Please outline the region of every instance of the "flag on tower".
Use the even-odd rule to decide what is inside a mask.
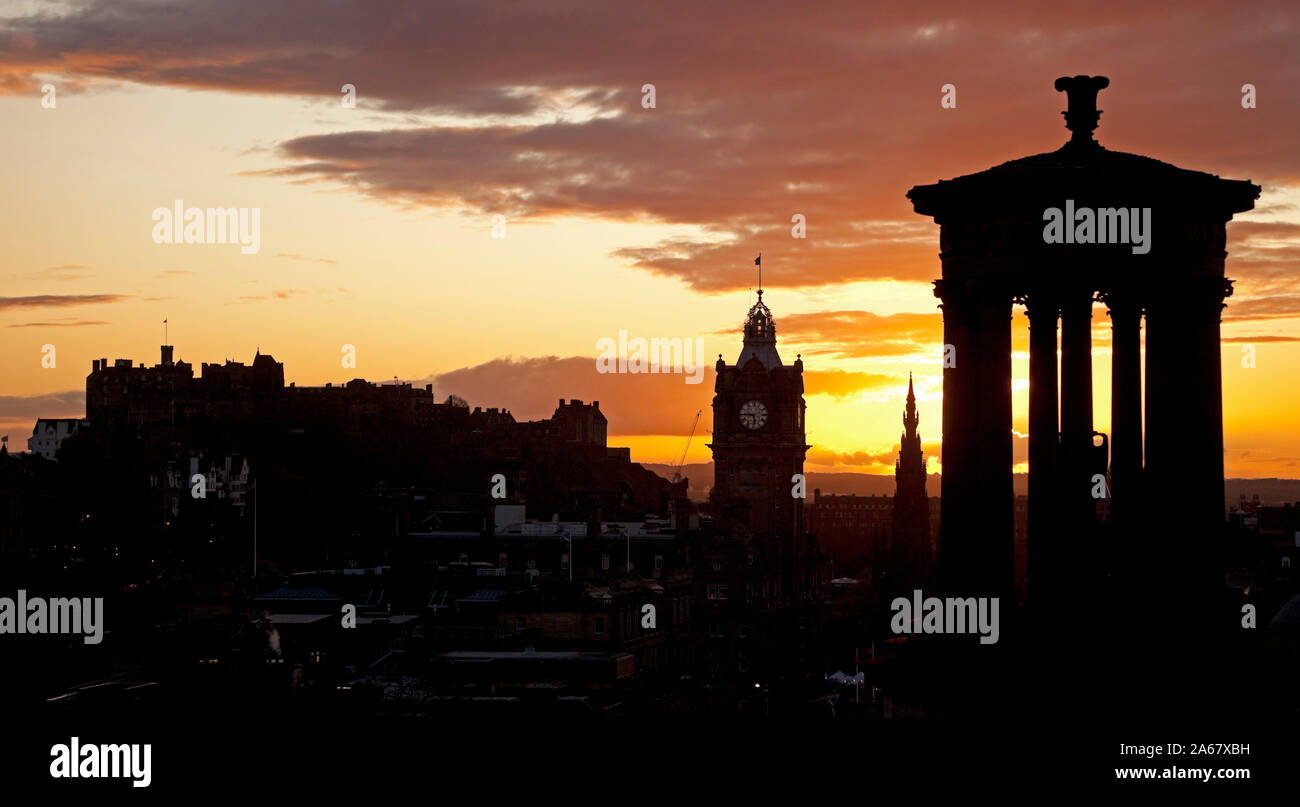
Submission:
[[[761,252],[758,257],[755,258],[754,264],[760,266],[761,266]]]

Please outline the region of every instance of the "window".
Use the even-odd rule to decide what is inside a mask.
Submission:
[[[460,563],[468,563],[468,554],[464,552],[460,552],[458,557]]]
[[[502,552],[498,554],[498,566],[502,568],[508,567],[507,560],[508,558],[507,553]]]
[[[523,631],[526,629],[527,625],[526,617],[517,617],[515,623],[515,627],[516,631]]]
[[[570,562],[570,557],[569,553],[562,553],[560,559],[560,569],[568,569]]]
[[[536,569],[536,560],[531,559],[527,561],[527,569]]]
[[[595,619],[595,635],[604,635],[606,631],[606,624],[604,616],[597,616]]]
[[[707,599],[712,600],[723,601],[727,600],[727,592],[728,586],[725,584],[708,584],[707,589]]]
[[[610,557],[609,553],[603,553],[601,557],[601,570],[608,570],[610,565]]]
[[[654,566],[655,571],[662,571],[664,563],[663,555],[658,553],[655,555]]]

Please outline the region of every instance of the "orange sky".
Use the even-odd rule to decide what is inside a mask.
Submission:
[[[1223,353],[1227,474],[1234,476],[1300,476],[1300,435],[1294,403],[1300,390],[1300,201],[1298,16],[1293,4],[1179,4],[1164,11],[1122,2],[1035,11],[1020,4],[920,5],[719,3],[678,8],[573,1],[545,12],[528,3],[355,4],[303,2],[192,6],[167,15],[154,3],[17,3],[0,12],[1,199],[0,428],[21,449],[36,416],[81,415],[84,379],[95,357],[156,361],[165,317],[179,356],[196,364],[270,351],[298,384],[401,377],[527,418],[548,417],[558,397],[601,400],[614,442],[644,461],[675,461],[698,408],[706,437],[713,371],[695,386],[679,375],[598,375],[596,342],[619,335],[703,340],[705,357],[735,360],[759,250],[784,359],[803,353],[808,385],[809,470],[891,471],[908,372],[915,372],[925,450],[938,460],[941,321],[928,282],[938,276],[938,227],[910,211],[907,189],[1060,146],[1067,138],[1052,80],[1068,73],[1108,74],[1098,139],[1104,145],[1263,185],[1259,208],[1230,225],[1228,274],[1238,282],[1225,314]],[[178,199],[192,206],[260,208],[261,249],[245,256],[236,245],[154,244],[151,212]],[[1097,427],[1108,429],[1108,319],[1094,309]],[[1023,315],[1015,320],[1015,425],[1025,433],[1027,358]],[[957,109],[940,108],[940,86],[957,86]],[[1257,86],[1257,108],[1241,108],[1242,84]],[[343,345],[357,348],[356,370],[340,366]],[[807,238],[791,238],[793,215],[806,216]],[[341,85],[356,85],[356,108],[341,105]],[[694,440],[689,460],[707,460],[706,439]],[[56,108],[41,107],[45,83],[55,85]],[[656,107],[642,107],[644,84],[655,84]],[[1255,346],[1255,367],[1242,367],[1244,344]],[[55,367],[42,367],[45,345],[56,347]]]

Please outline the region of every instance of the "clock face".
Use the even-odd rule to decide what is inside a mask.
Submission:
[[[740,409],[740,420],[742,425],[749,429],[754,430],[761,428],[766,422],[768,415],[768,411],[764,404],[758,401],[752,400],[743,404]]]

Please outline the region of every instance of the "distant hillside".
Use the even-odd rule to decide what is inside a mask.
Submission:
[[[1225,480],[1225,497],[1228,505],[1235,505],[1243,494],[1248,500],[1257,494],[1264,505],[1276,505],[1300,502],[1300,480],[1294,479],[1268,478],[1251,479],[1232,478]]]
[[[825,494],[892,495],[895,487],[894,476],[852,473],[813,473],[806,474],[808,498],[812,499],[814,490],[819,489]],[[683,467],[682,475],[689,480],[689,496],[694,500],[707,500],[709,491],[712,486],[714,474],[713,462],[689,464]],[[662,464],[643,463],[644,467],[666,478],[671,478],[674,470],[673,466]],[[939,474],[930,474],[927,489],[933,494],[937,494],[939,487]]]
[[[893,495],[895,485],[893,476],[855,473],[812,473],[806,475],[809,501],[813,496],[813,491],[819,489],[825,494]],[[1248,500],[1257,494],[1263,504],[1272,505],[1300,502],[1300,479],[1261,478],[1257,479],[1232,478],[1225,481],[1225,499],[1228,506],[1236,504],[1243,493]],[[689,495],[693,500],[706,501],[713,482],[713,462],[686,464],[681,472],[689,481]],[[666,464],[643,463],[644,467],[666,478],[672,478],[674,467]],[[1027,474],[1014,474],[1013,484],[1016,495],[1027,495]],[[930,495],[939,495],[941,474],[929,474],[927,488]]]
[[[712,486],[714,474],[712,462],[688,464],[684,465],[682,471],[682,477],[689,479],[688,494],[692,500],[701,501],[707,500],[709,491]],[[645,468],[667,479],[671,479],[675,470],[675,466],[653,463],[641,463]]]

